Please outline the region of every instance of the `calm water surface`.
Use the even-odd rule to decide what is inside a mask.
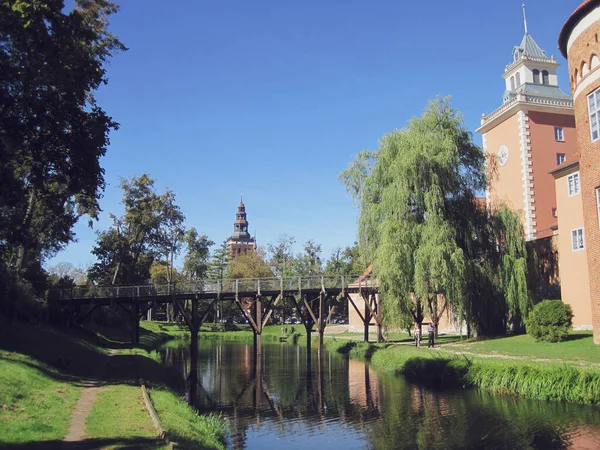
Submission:
[[[474,391],[434,391],[406,382],[402,377],[377,375],[368,365],[338,354],[324,353],[320,358],[315,350],[308,353],[306,348],[286,343],[264,343],[259,365],[254,362],[252,342],[244,343],[201,340],[197,369],[199,385],[195,406],[202,412],[221,412],[227,421],[231,432],[229,447],[235,449],[312,449],[316,450],[353,449],[600,449],[600,412],[598,408],[552,402],[542,402],[490,395]],[[185,343],[164,348],[163,358],[187,379],[190,370],[189,353]]]

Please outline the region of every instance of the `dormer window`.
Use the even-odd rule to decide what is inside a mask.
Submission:
[[[510,87],[513,92],[515,89],[515,80],[513,75],[510,79]]]
[[[538,84],[540,84],[540,71],[537,69],[533,69],[533,83]]]
[[[520,78],[520,74],[518,71],[515,75],[516,86],[517,88],[521,85]]]
[[[547,70],[543,70],[542,73],[542,84],[547,85],[549,84],[549,74]]]

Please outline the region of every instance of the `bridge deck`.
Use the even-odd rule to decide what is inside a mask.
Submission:
[[[109,286],[78,286],[67,289],[55,289],[50,291],[49,300],[61,303],[71,303],[103,305],[111,304],[116,301],[120,303],[139,303],[151,301],[158,303],[169,303],[175,300],[181,300],[194,298],[205,299],[234,300],[238,298],[261,296],[286,296],[302,294],[312,294],[317,295],[322,292],[332,295],[338,295],[344,292],[357,292],[364,290],[376,289],[375,283],[368,279],[363,279],[359,276],[339,276],[337,277],[311,277],[205,280],[196,282],[167,285]]]

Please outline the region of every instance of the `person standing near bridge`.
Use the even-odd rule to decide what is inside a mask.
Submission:
[[[428,328],[428,339],[429,337],[428,344],[428,348],[434,348],[435,326],[430,321]]]
[[[415,345],[416,347],[420,347],[421,335],[421,329],[419,325],[415,323],[415,327],[413,331],[415,341]]]

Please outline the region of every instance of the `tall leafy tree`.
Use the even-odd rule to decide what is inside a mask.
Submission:
[[[165,260],[168,254],[176,254],[182,244],[180,240],[172,238],[170,230],[174,225],[172,211],[179,211],[169,190],[161,195],[157,194],[154,187],[154,181],[148,174],[143,174],[139,177],[132,177],[130,181],[122,178],[121,183],[125,213],[120,218],[112,215],[113,225],[106,231],[98,233],[97,242],[92,252],[99,259],[90,269],[88,274],[91,279],[99,283],[117,284],[142,283],[150,278],[150,267],[154,261],[164,261],[167,268],[172,266],[170,262]],[[180,221],[175,226],[181,227]]]
[[[216,247],[211,256],[211,258],[208,264],[208,278],[215,280],[221,280],[227,277],[227,241],[223,241],[218,247]]]
[[[107,149],[110,131],[118,128],[118,124],[96,103],[93,93],[101,85],[107,83],[105,64],[114,53],[126,47],[108,31],[108,18],[119,9],[115,3],[105,0],[75,0],[75,9],[67,11],[62,0],[0,0],[0,256],[14,272],[23,273],[30,264],[37,264],[63,247],[74,238],[72,227],[83,214],[96,218],[99,210],[98,201],[104,188],[104,173],[99,161]]]
[[[185,235],[184,242],[187,248],[184,260],[183,271],[185,275],[192,279],[199,280],[206,278],[208,274],[209,267],[210,247],[214,245],[214,242],[205,235],[199,235],[196,229],[192,226]]]
[[[249,252],[238,256],[229,261],[227,268],[227,273],[230,278],[256,278],[273,277],[273,273],[267,262],[265,260],[264,253],[260,248],[255,252]]]
[[[326,262],[324,272],[325,276],[346,275],[358,275],[363,273],[368,266],[362,263],[359,254],[359,248],[357,242],[355,245],[351,247],[347,247],[344,249],[338,248],[334,249],[330,257]]]
[[[269,256],[269,260],[273,273],[278,277],[289,277],[294,275],[294,271],[293,264],[294,260],[293,247],[296,241],[294,237],[283,235],[282,234],[275,243],[267,243],[267,252]]]
[[[430,103],[421,117],[411,120],[405,128],[383,136],[377,152],[362,152],[340,176],[360,207],[359,228],[360,252],[372,262],[386,300],[384,311],[386,321],[399,325],[408,314],[418,324],[427,312],[435,322],[449,305],[455,313],[461,313],[478,331],[485,332],[479,316],[473,313],[480,306],[474,292],[481,296],[491,292],[473,291],[475,285],[496,286],[503,295],[518,281],[527,278],[526,265],[502,263],[508,253],[520,260],[513,247],[498,245],[497,238],[506,234],[507,221],[489,220],[486,210],[478,205],[475,195],[486,187],[485,155],[471,140],[470,134],[464,127],[461,115],[451,108],[448,99],[438,99]],[[518,286],[511,302],[516,304],[527,303],[526,293]],[[507,269],[501,278],[511,282],[501,282],[494,274],[494,267]],[[510,236],[518,242],[523,242],[523,236],[511,229]],[[489,259],[491,270],[484,270]],[[505,209],[507,217],[512,213]]]
[[[291,264],[292,270],[294,276],[317,276],[323,274],[322,261],[321,254],[322,252],[320,244],[316,244],[313,240],[310,240],[305,243],[303,252],[296,255]]]

